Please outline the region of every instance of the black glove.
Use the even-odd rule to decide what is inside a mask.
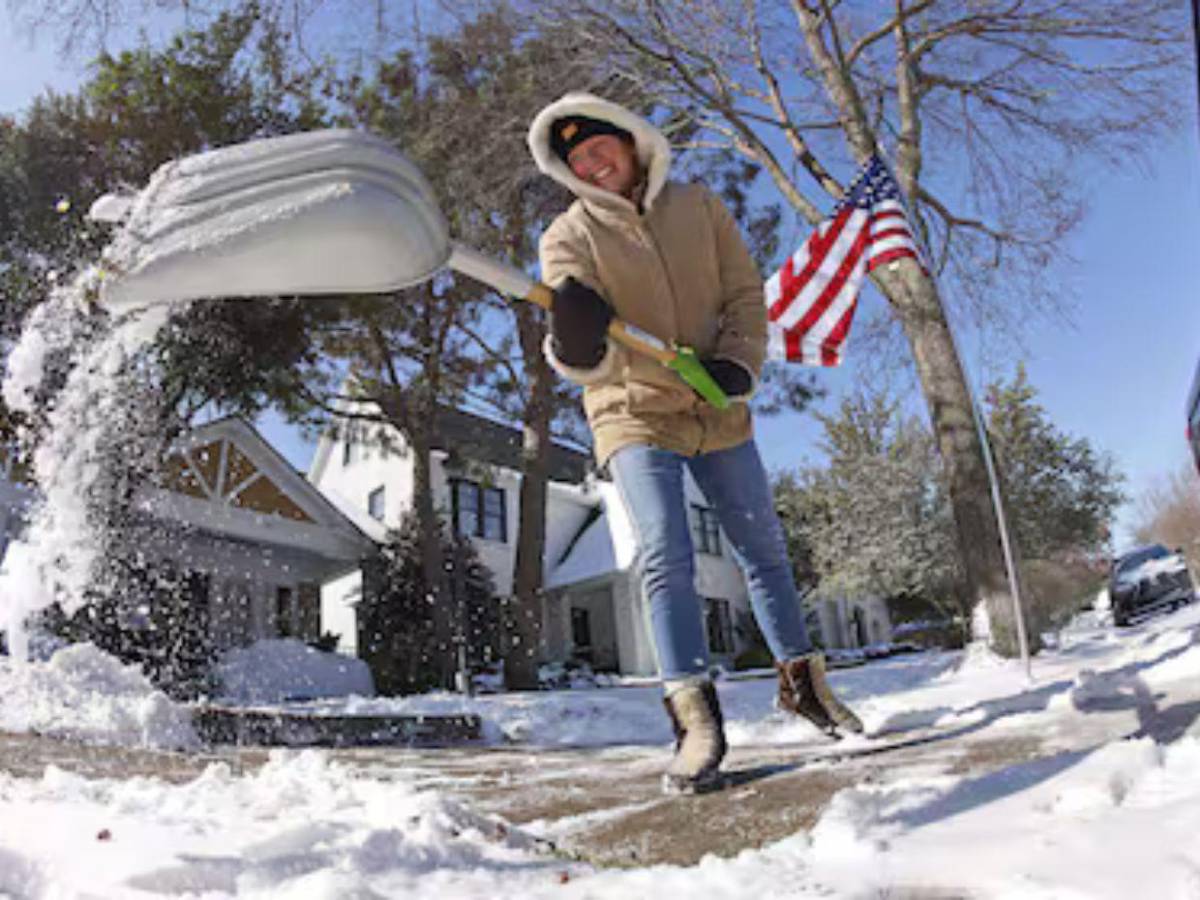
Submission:
[[[597,292],[573,278],[568,278],[553,294],[550,326],[555,354],[562,363],[573,368],[590,369],[600,364],[606,349],[606,332],[614,314],[613,310]]]
[[[749,370],[740,363],[727,359],[701,358],[701,364],[727,397],[736,398],[749,394],[753,387],[753,377]]]

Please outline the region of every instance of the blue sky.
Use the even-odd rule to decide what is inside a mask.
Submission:
[[[23,108],[31,98],[46,89],[69,90],[85,75],[82,66],[57,59],[44,40],[32,45],[26,37],[17,34],[8,16],[0,15],[0,59],[4,60],[5,75],[0,81],[0,113],[13,113]]]
[[[1049,273],[1047,277],[1070,285],[1076,302],[1072,325],[1044,318],[1029,323],[1025,363],[1050,417],[1061,428],[1113,454],[1133,496],[1187,461],[1184,408],[1192,373],[1200,356],[1200,305],[1194,301],[1200,289],[1200,154],[1194,97],[1187,95],[1188,105],[1178,112],[1179,130],[1151,151],[1149,168],[1131,165],[1117,171],[1089,169],[1090,213],[1073,240],[1074,267]],[[5,77],[0,80],[0,112],[18,112],[46,87],[70,91],[87,74],[82,64],[59,60],[44,38],[32,46],[0,16],[0,57],[5,63]],[[757,433],[769,469],[792,468],[814,457],[813,441],[819,429],[808,417],[786,416],[760,421]],[[267,421],[263,431],[299,468],[306,468],[313,449],[275,421]],[[972,334],[959,334],[970,376],[976,388],[995,373],[981,371],[977,359],[995,355]],[[854,375],[855,347],[852,333],[843,371],[820,373],[830,390],[829,407]],[[1118,543],[1127,542],[1132,510],[1125,510],[1118,523]]]

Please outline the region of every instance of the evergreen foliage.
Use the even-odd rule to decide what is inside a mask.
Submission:
[[[814,580],[823,591],[850,596],[876,596],[890,599],[897,620],[927,616],[931,605],[947,617],[967,622],[971,604],[959,566],[946,482],[929,429],[884,392],[861,390],[845,398],[835,414],[818,416],[825,430],[820,446],[828,463],[777,476],[774,487],[800,584]],[[1122,478],[1110,458],[1085,439],[1068,436],[1050,421],[1021,365],[1010,382],[993,382],[986,395],[986,421],[1005,497],[1005,510],[1022,576],[1026,613],[1032,627],[1055,625],[1095,583],[1099,562],[1106,553],[1111,523],[1123,499]]]
[[[884,394],[861,391],[844,398],[836,414],[818,416],[826,432],[820,446],[829,461],[825,467],[809,467],[777,479],[775,489],[790,543],[809,559],[821,591],[849,596],[921,597],[953,616],[963,614],[952,523],[935,448],[929,431],[915,417],[900,415],[897,403]]]
[[[436,595],[425,577],[422,561],[421,525],[415,516],[407,515],[375,557],[366,561],[363,594],[358,606],[359,654],[370,666],[380,694],[411,694],[442,686],[444,661],[448,657],[475,669],[500,657],[501,609],[488,569],[481,563],[470,540],[450,536],[442,525],[437,525],[437,536],[446,565],[450,592],[451,621],[450,642],[442,640],[435,626]]]
[[[1096,449],[1089,440],[1068,435],[1051,422],[1045,409],[1037,401],[1037,390],[1029,383],[1025,367],[1020,364],[1011,382],[995,381],[986,390],[987,424],[999,470],[1003,473],[1003,486],[1013,533],[1022,558],[1042,560],[1103,555],[1108,549],[1111,522],[1125,498],[1122,488],[1123,479],[1110,456]]]

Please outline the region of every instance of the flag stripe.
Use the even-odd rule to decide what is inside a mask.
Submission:
[[[910,250],[903,247],[898,247],[891,250],[872,256],[867,265],[867,272],[873,271],[880,266],[901,258],[912,258],[916,255]]]
[[[837,357],[841,355],[836,353],[843,343],[848,333],[857,305],[856,299],[850,303],[834,328],[823,342],[823,346],[834,351]]]
[[[816,299],[805,309],[799,302],[789,312],[799,313],[801,318],[792,325],[785,321],[781,321],[781,325],[803,332],[810,331],[821,319],[828,308],[845,289],[856,294],[862,277],[867,243],[866,231],[859,230],[851,249],[841,259],[837,270],[829,281],[815,285],[821,289]]]
[[[866,248],[866,237],[861,216],[856,217],[849,213],[839,223],[837,239],[824,247],[820,260],[814,252],[810,261],[811,274],[798,292],[794,294],[788,306],[776,317],[781,327],[805,330],[814,322],[826,305],[830,282],[836,283],[836,289],[840,289],[848,274],[847,262],[853,267]]]
[[[793,261],[794,257],[785,266],[780,281],[780,298],[768,314],[770,319],[777,320],[783,317],[807,283],[817,274],[829,250],[840,239],[843,229],[850,218],[849,213],[835,217],[831,222],[823,223],[810,239],[811,245],[807,241],[802,249],[804,258]],[[785,322],[784,327],[792,327]]]
[[[856,300],[861,280],[866,270],[865,261],[861,261],[856,268],[854,283],[842,291],[838,295],[825,311],[818,322],[809,330],[814,341],[824,342],[836,328],[838,323],[842,318],[847,308],[853,306]]]

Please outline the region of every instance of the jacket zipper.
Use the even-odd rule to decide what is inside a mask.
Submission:
[[[651,229],[643,216],[638,218],[637,227],[639,234],[653,249],[669,289],[672,303],[671,308],[673,320],[672,325],[673,331],[677,336],[679,329],[679,321],[678,298],[665,258]],[[705,425],[704,420],[699,411],[700,398],[693,391],[692,406],[692,413],[700,431],[699,438],[692,455],[696,455],[700,453],[705,441]]]

